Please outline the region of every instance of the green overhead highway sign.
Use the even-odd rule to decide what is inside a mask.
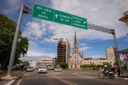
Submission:
[[[70,14],[56,10],[42,6],[35,4],[34,5],[32,15],[33,17],[42,19],[55,22],[68,25],[80,28],[87,29],[87,19],[80,17]]]

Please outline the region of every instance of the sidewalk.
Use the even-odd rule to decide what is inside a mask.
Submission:
[[[14,76],[10,78],[10,77],[5,76],[1,77],[0,84],[1,85],[14,85],[21,76],[22,78],[22,75],[26,72],[22,72],[21,74],[16,77],[14,77]]]
[[[11,81],[12,80],[7,80],[3,79],[1,80],[0,81],[0,85],[5,85]]]
[[[123,74],[122,78],[125,78],[123,79],[128,80],[128,71],[124,71],[126,72],[123,72]]]

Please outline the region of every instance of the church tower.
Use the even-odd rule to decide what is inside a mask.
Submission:
[[[75,33],[73,46],[73,53],[72,54],[78,53],[77,54],[79,53],[78,50],[77,40],[76,35],[76,31]]]
[[[70,59],[69,60],[69,64],[68,62],[69,68],[70,69],[80,69],[80,65],[82,64],[84,59],[81,57],[79,52],[77,40],[76,35],[76,31],[74,37],[73,50],[72,55]]]

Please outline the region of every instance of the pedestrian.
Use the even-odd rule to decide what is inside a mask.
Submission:
[[[115,69],[118,74],[119,77],[120,75],[120,68],[118,64]]]

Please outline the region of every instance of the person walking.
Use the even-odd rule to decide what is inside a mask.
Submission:
[[[119,78],[120,76],[120,70],[121,70],[119,66],[119,64],[115,69],[118,74]]]

